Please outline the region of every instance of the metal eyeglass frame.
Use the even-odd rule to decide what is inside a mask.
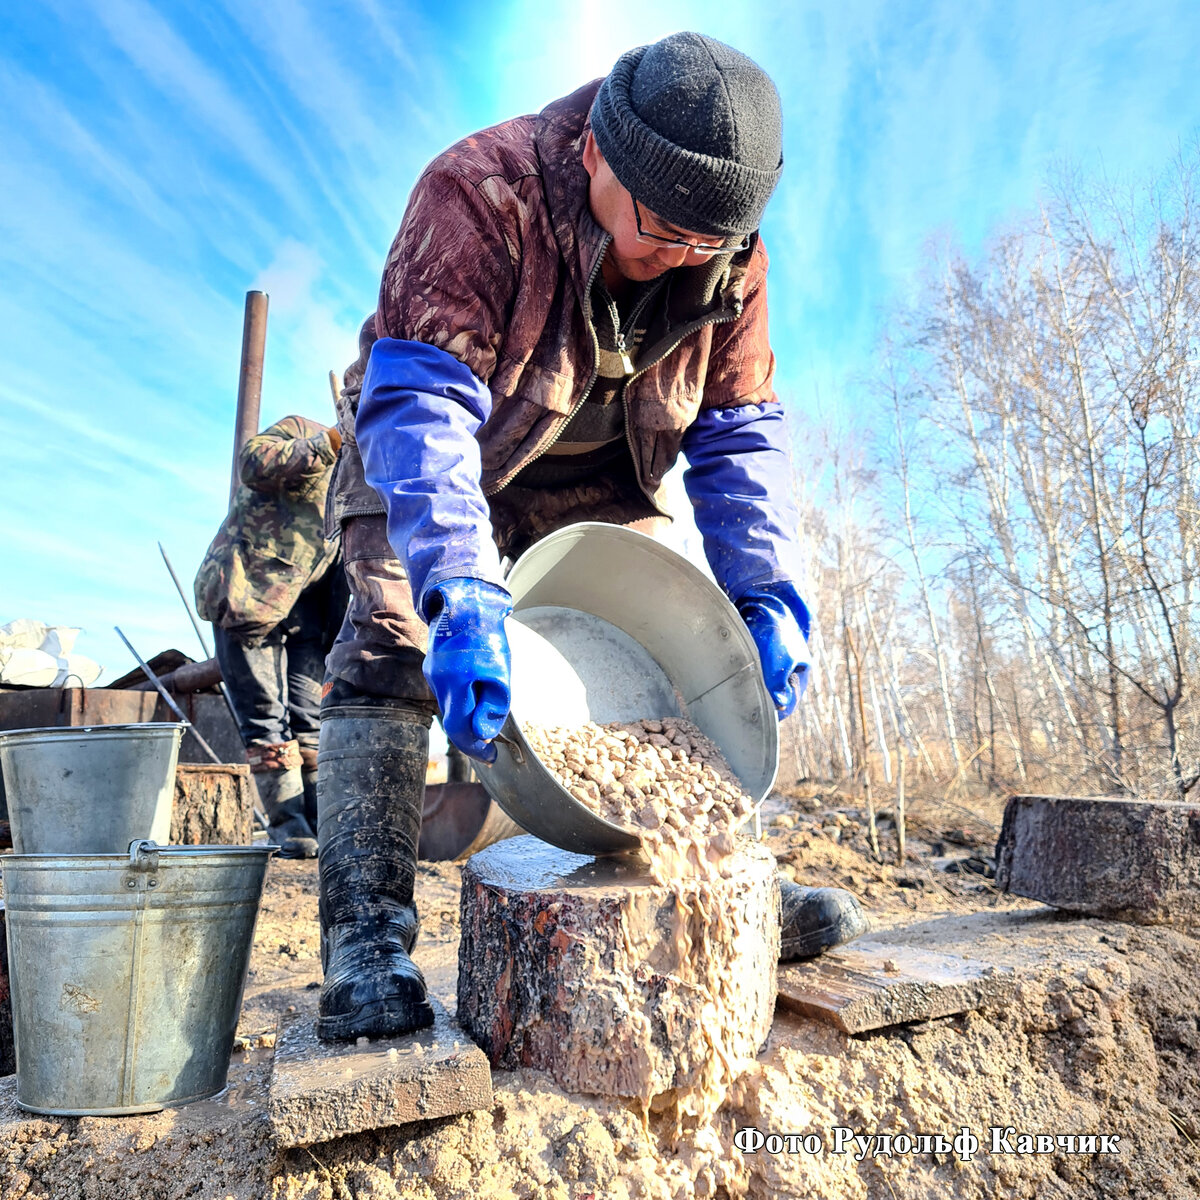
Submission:
[[[695,243],[672,239],[653,233],[645,231],[642,227],[639,208],[636,198],[631,195],[639,241],[660,244],[673,248],[680,248],[705,257],[721,253],[738,253],[750,248],[750,235],[746,236],[739,245],[713,245],[701,242]]]

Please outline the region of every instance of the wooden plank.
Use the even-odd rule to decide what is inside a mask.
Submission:
[[[282,1017],[277,1034],[267,1113],[275,1142],[281,1147],[310,1145],[359,1132],[491,1108],[493,1101],[490,1071],[486,1057],[432,996],[435,1025],[405,1037],[325,1044],[317,1039],[313,1012]]]
[[[849,1034],[965,1012],[1007,998],[1015,984],[1011,970],[979,961],[901,945],[861,941],[806,962],[779,966],[779,1002],[783,1007],[833,1025]]]

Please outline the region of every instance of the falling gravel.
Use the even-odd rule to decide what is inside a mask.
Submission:
[[[555,728],[531,727],[524,730],[531,747],[564,789],[600,817],[634,834],[641,842],[655,878],[661,883],[686,877],[723,875],[723,864],[737,846],[737,829],[753,811],[753,800],[744,791],[718,747],[694,723],[679,717]]]

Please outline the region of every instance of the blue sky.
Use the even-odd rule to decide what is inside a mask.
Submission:
[[[908,2],[776,3],[407,3],[361,0],[172,3],[143,0],[9,0],[0,10],[0,620],[24,616],[85,627],[78,647],[118,675],[134,664],[110,629],[117,622],[145,654],[170,646],[198,650],[154,545],[161,539],[189,582],[226,506],[244,291],[260,287],[271,294],[262,424],[293,411],[331,420],[326,374],[353,359],[355,330],[374,305],[380,268],[414,177],[427,160],[463,133],[540,106],[607,70],[621,50],[690,27],[731,42],[764,64],[782,92],[786,170],[763,227],[771,258],[772,325],[781,393],[797,414],[793,437],[804,448],[806,414],[862,415],[853,380],[870,370],[879,318],[911,291],[929,239],[949,238],[973,252],[990,229],[1033,207],[1046,174],[1060,160],[1137,177],[1158,171],[1200,124],[1200,91],[1193,84],[1200,39],[1200,6],[1192,2]]]

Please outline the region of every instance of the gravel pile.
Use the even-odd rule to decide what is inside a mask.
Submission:
[[[568,728],[529,727],[523,730],[532,748],[561,785],[597,815],[639,836],[652,862],[667,858],[703,869],[730,854],[735,849],[735,831],[750,814],[754,806],[716,745],[688,720],[681,718],[665,718],[601,725],[590,723]]]

